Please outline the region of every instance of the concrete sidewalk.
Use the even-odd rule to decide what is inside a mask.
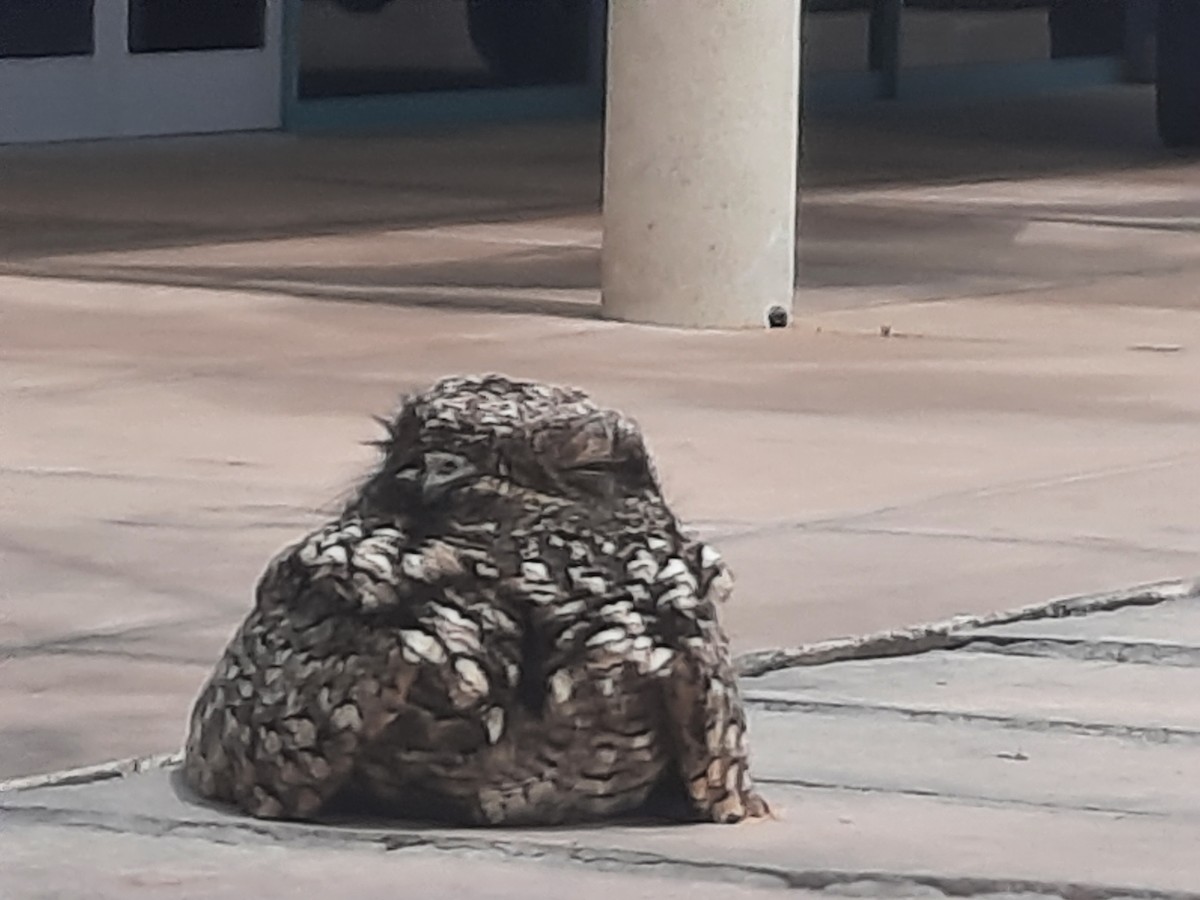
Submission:
[[[757,782],[778,811],[778,820],[731,827],[634,821],[593,828],[458,830],[346,818],[320,825],[249,820],[196,802],[176,780],[174,766],[146,763],[140,772],[79,774],[58,784],[0,792],[0,889],[7,900],[51,896],[96,897],[228,898],[310,896],[327,888],[365,899],[393,896],[399,885],[419,885],[423,897],[560,897],[568,882],[570,896],[758,897],[786,887],[800,897],[928,897],[1194,900],[1200,896],[1200,708],[1193,685],[1200,654],[1200,595],[1195,584],[1179,584],[1048,609],[1006,625],[971,626],[879,644],[842,646],[843,661],[779,670],[745,680]]]
[[[580,384],[642,420],[677,509],[720,546],[740,579],[727,619],[739,650],[793,645],[1196,572],[1200,489],[1200,168],[1155,149],[1151,94],[1137,90],[979,109],[951,122],[930,111],[921,122],[829,120],[810,127],[798,323],[786,333],[696,334],[615,325],[596,319],[598,133],[594,128],[545,126],[453,136],[300,139],[283,135],[0,150],[0,778],[176,748],[187,708],[223,642],[249,606],[253,582],[274,550],[315,523],[370,463],[371,414],[390,410],[399,392],[453,371],[495,370]]]

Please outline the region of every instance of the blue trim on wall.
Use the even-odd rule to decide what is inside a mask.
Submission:
[[[599,115],[596,92],[586,85],[561,87],[493,89],[336,98],[294,101],[285,119],[285,128],[297,131],[316,131],[420,128],[445,125],[462,125],[554,119],[593,118]]]
[[[883,73],[864,71],[858,72],[824,72],[803,76],[802,83],[804,98],[805,111],[827,111],[872,102],[880,99],[884,95]]]

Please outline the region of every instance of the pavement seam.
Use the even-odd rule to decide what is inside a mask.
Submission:
[[[1064,659],[1078,661],[1094,661],[1189,668],[1200,667],[1200,647],[1153,641],[1132,641],[1113,639],[1078,638],[1037,635],[973,635],[952,649],[962,653],[980,653],[1011,656]]]
[[[833,791],[869,795],[878,794],[933,799],[951,803],[963,803],[977,807],[1009,807],[1060,812],[1077,812],[1110,815],[1120,818],[1130,818],[1157,819],[1167,821],[1182,819],[1195,820],[1196,816],[1110,806],[1086,805],[1075,805],[1066,803],[1042,802],[976,794],[959,794],[921,788],[904,788],[814,781],[798,778],[765,776],[759,775],[754,778],[757,784],[769,784],[813,790]]]
[[[1119,552],[1143,553],[1161,556],[1165,555],[1194,556],[1193,550],[1148,545],[1097,535],[1083,535],[1071,538],[1041,537],[1007,533],[996,533],[990,534],[956,530],[913,527],[894,527],[844,524],[830,524],[803,529],[817,533],[893,537],[913,537],[936,540],[953,540],[992,544],[1005,544]]]
[[[202,667],[208,670],[212,664],[211,657],[200,658],[186,655],[148,651],[142,652],[99,646],[86,646],[87,642],[96,638],[89,636],[82,639],[79,643],[71,642],[54,643],[34,648],[22,648],[9,653],[0,648],[0,660],[26,659],[37,656],[52,657],[70,656],[76,658],[109,659],[118,659],[133,663],[163,664]]]
[[[847,661],[923,654],[934,650],[951,649],[961,643],[963,630],[1050,618],[1060,618],[1114,610],[1134,606],[1152,606],[1171,601],[1200,598],[1200,579],[1172,579],[1099,594],[1077,595],[981,615],[959,616],[937,622],[862,636],[835,639],[793,648],[780,648],[746,652],[738,656],[735,662],[739,675],[745,678],[752,678],[782,669]]]
[[[1139,462],[1064,473],[1060,475],[1022,479],[1004,483],[947,491],[907,501],[888,504],[855,512],[795,520],[782,520],[758,524],[713,535],[713,541],[729,541],[785,533],[846,526],[886,514],[906,512],[950,501],[974,500],[1020,493],[1170,468],[1195,459],[1198,455],[1194,450]]]
[[[1037,719],[988,714],[904,707],[900,705],[848,703],[801,699],[785,695],[775,696],[764,693],[746,694],[745,701],[748,706],[770,712],[809,712],[830,714],[890,716],[929,724],[950,723],[985,723],[1005,729],[1045,733],[1062,733],[1159,743],[1200,743],[1200,731],[1162,726],[1141,726],[1083,722],[1067,719]]]
[[[5,814],[40,824],[125,835],[190,838],[220,844],[244,845],[247,840],[333,848],[374,846],[393,853],[426,850],[450,855],[491,854],[506,860],[573,864],[628,873],[653,867],[666,874],[710,881],[747,883],[747,879],[780,888],[826,892],[833,898],[859,886],[933,890],[948,898],[986,898],[1000,895],[1019,894],[1063,900],[1200,900],[1200,893],[1068,882],[878,871],[807,870],[768,865],[692,860],[643,851],[587,848],[576,844],[424,833],[413,831],[354,830],[290,824],[284,828],[267,826],[253,821],[228,823],[180,822],[152,816],[130,815],[117,824],[103,814],[31,806],[5,809]]]
[[[107,563],[93,556],[79,556],[66,551],[35,544],[29,544],[0,534],[0,548],[52,566],[78,573],[102,577],[134,589],[176,600],[186,600],[207,607],[219,604],[221,598],[174,583],[170,583],[152,576],[146,577],[136,575],[127,568],[113,563]]]
[[[117,641],[153,635],[164,629],[176,630],[219,625],[228,623],[230,635],[237,627],[232,615],[207,615],[181,618],[165,617],[157,619],[80,632],[23,643],[0,644],[0,660],[16,659],[45,654],[59,654],[79,651],[81,655],[97,653],[97,649],[80,646],[92,641]],[[130,658],[134,657],[136,652],[130,652]],[[180,658],[171,656],[172,661]]]
[[[176,751],[171,753],[127,758],[48,773],[26,776],[0,781],[0,793],[23,791],[38,788],[89,784],[101,781],[128,777],[136,774],[170,767],[182,762],[182,751]]]

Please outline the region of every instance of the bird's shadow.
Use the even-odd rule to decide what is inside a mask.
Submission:
[[[575,832],[616,828],[629,829],[654,829],[700,824],[690,807],[680,783],[664,778],[641,807],[628,814],[597,820],[578,821],[560,825],[496,826],[466,824],[440,817],[433,811],[421,811],[414,815],[400,815],[363,796],[348,792],[338,796],[316,817],[300,820],[270,820],[273,825],[327,828],[334,832],[351,831],[377,832],[401,829],[407,832],[444,832],[448,830],[494,834],[535,831],[548,834],[565,831]],[[170,786],[177,799],[186,806],[196,807],[246,822],[264,822],[239,811],[227,804],[200,796],[185,784],[181,768],[175,767],[169,775]]]

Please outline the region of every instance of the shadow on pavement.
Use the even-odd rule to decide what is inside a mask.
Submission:
[[[573,122],[402,136],[306,136],[259,134],[5,148],[1,151],[0,274],[273,292],[305,298],[587,317],[596,314],[600,275],[601,128]],[[815,309],[1045,287],[1069,279],[1144,271],[1162,264],[1155,246],[1112,254],[1110,244],[1129,245],[1121,234],[1108,241],[1027,237],[1061,207],[1033,204],[910,196],[900,204],[868,195],[893,185],[912,190],[1012,179],[1092,176],[1093,200],[1064,207],[1073,214],[1099,208],[1119,221],[1132,215],[1178,218],[1182,209],[1169,192],[1156,204],[1131,207],[1102,189],[1110,177],[1146,178],[1181,161],[1157,144],[1152,89],[1125,86],[964,106],[875,104],[812,116],[805,125],[799,285]]]

